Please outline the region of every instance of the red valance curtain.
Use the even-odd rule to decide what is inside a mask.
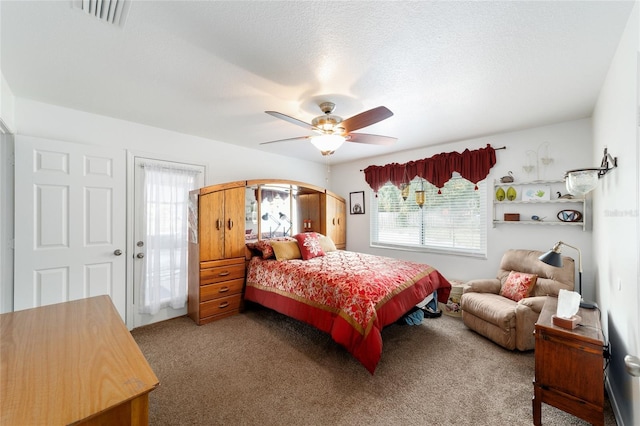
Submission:
[[[417,176],[421,177],[440,189],[452,176],[453,172],[457,172],[464,178],[475,184],[482,180],[489,174],[490,170],[496,163],[495,149],[488,145],[484,148],[471,151],[467,149],[463,153],[453,152],[437,154],[431,157],[403,164],[393,163],[382,166],[369,166],[364,170],[365,179],[376,194],[380,188],[388,182],[398,187],[404,183],[408,183]]]

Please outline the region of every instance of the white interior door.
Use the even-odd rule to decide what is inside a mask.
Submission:
[[[15,136],[15,252],[14,309],[19,310],[105,294],[110,296],[121,317],[125,320],[126,308],[125,201],[125,150],[20,136]]]
[[[144,264],[149,260],[150,254],[147,249],[152,246],[155,252],[169,253],[170,243],[165,235],[148,235],[148,229],[145,217],[149,215],[148,209],[155,209],[149,214],[161,223],[157,224],[160,229],[168,229],[178,225],[168,221],[176,221],[161,214],[160,210],[167,206],[162,206],[157,203],[145,203],[145,189],[144,168],[150,165],[161,166],[170,169],[180,168],[193,170],[195,175],[192,190],[204,186],[204,167],[199,165],[171,162],[140,157],[134,157],[134,182],[133,245],[131,249],[133,263],[133,298],[131,311],[133,324],[129,324],[133,328],[176,317],[186,315],[187,311],[187,305],[177,308],[173,307],[168,303],[163,303],[157,313],[144,312],[144,297],[142,287],[147,277],[149,266]],[[185,262],[184,269],[179,273],[184,275],[186,292],[186,278],[188,273]],[[169,293],[170,289],[162,287],[161,293]],[[169,262],[166,255],[162,254],[162,262]],[[188,197],[188,190],[184,195],[185,204]],[[186,234],[185,236],[185,250],[187,246]],[[185,214],[185,227],[187,218]],[[153,238],[153,242],[148,239]]]

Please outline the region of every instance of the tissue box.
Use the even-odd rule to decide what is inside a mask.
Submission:
[[[574,315],[569,318],[563,318],[552,315],[552,321],[554,325],[567,329],[573,330],[578,326],[582,319],[579,315]]]
[[[518,213],[504,213],[504,221],[519,221],[520,219],[520,214]]]

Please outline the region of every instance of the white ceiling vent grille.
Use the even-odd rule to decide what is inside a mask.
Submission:
[[[131,0],[72,0],[72,7],[81,10],[90,15],[106,23],[122,27],[124,26],[131,2]]]

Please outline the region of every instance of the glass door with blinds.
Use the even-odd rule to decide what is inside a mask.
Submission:
[[[187,289],[188,213],[189,191],[204,186],[204,166],[136,157],[134,161],[134,248],[132,257],[133,265],[133,328],[187,314]]]

